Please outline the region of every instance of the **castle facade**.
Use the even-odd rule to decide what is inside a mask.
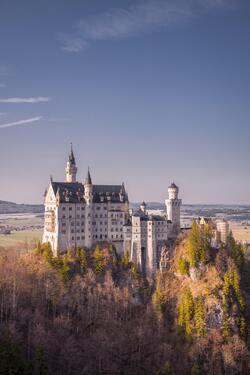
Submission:
[[[45,209],[43,243],[50,242],[54,256],[66,253],[68,249],[74,249],[78,247],[89,248],[98,242],[108,242],[114,245],[118,253],[129,252],[131,260],[137,264],[144,273],[152,275],[159,266],[161,253],[161,249],[166,247],[168,241],[176,237],[180,231],[180,211],[181,201],[178,197],[178,187],[173,183],[169,186],[168,191],[169,198],[165,202],[166,208],[163,215],[153,215],[148,213],[144,202],[137,211],[129,210],[129,199],[123,183],[119,185],[93,185],[89,169],[83,183],[77,181],[77,168],[72,146],[65,169],[66,181],[62,182],[54,182],[51,177],[49,186],[44,195],[44,201]]]

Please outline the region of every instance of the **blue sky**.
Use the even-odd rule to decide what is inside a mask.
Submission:
[[[20,202],[39,203],[52,173],[54,180],[63,180],[66,159],[72,141],[77,160],[79,181],[83,180],[89,164],[94,183],[119,183],[124,181],[131,201],[161,201],[167,197],[167,185],[174,180],[180,187],[180,194],[185,203],[250,203],[250,175],[249,171],[250,149],[250,4],[248,0],[149,0],[117,1],[84,0],[80,1],[50,0],[0,0],[0,147],[1,169],[0,199]]]

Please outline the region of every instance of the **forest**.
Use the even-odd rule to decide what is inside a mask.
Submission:
[[[0,248],[0,374],[13,375],[88,374],[149,375],[198,375],[202,374],[221,375],[242,375],[250,373],[249,360],[249,309],[250,297],[249,260],[244,248],[230,235],[226,244],[217,249],[211,248],[211,234],[208,228],[202,229],[194,222],[189,233],[178,238],[171,252],[171,258],[168,268],[156,275],[154,280],[146,280],[136,266],[130,262],[128,251],[122,258],[118,256],[113,246],[109,244],[98,244],[89,250],[79,248],[59,257],[54,257],[49,244],[38,244],[34,251],[24,252],[13,249]]]

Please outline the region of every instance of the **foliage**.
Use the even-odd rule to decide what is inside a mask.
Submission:
[[[229,337],[232,333],[230,321],[230,310],[232,306],[236,303],[238,308],[237,315],[239,317],[237,318],[239,330],[241,337],[246,338],[247,334],[247,325],[244,316],[245,304],[245,300],[241,291],[240,284],[240,280],[238,272],[235,267],[230,267],[228,271],[224,274],[223,293],[223,302],[224,314],[223,333],[224,337]]]
[[[179,313],[178,324],[180,328],[187,336],[191,335],[193,327],[192,321],[194,313],[194,302],[192,294],[190,289],[189,288],[185,288],[182,293],[180,299],[179,309]]]
[[[123,269],[125,269],[125,270],[129,268],[131,264],[130,263],[130,259],[129,252],[130,251],[126,250],[122,258],[122,261],[121,261]]]
[[[242,244],[236,242],[232,234],[232,232],[230,232],[230,233],[227,240],[227,246],[226,244],[228,254],[233,258],[239,270],[242,271],[244,267],[245,262],[244,255],[244,249]]]
[[[156,284],[156,288],[152,298],[153,304],[157,312],[158,313],[162,313],[166,302],[165,296],[163,292],[161,276],[160,274],[157,275]]]
[[[97,274],[102,272],[104,268],[104,264],[103,263],[104,261],[102,252],[99,244],[96,244],[96,245],[93,256],[94,260],[94,270]]]
[[[195,299],[194,316],[196,333],[198,337],[204,336],[206,333],[206,328],[205,311],[204,302],[202,297],[197,297],[196,301]]]
[[[87,271],[87,265],[88,267],[87,261],[86,252],[83,248],[79,247],[77,249],[77,254],[79,265],[80,263],[81,272],[84,273]]]
[[[205,263],[207,256],[211,246],[210,244],[211,240],[211,235],[209,227],[206,224],[204,228],[200,228],[195,220],[193,220],[192,226],[190,232],[189,230],[188,239],[188,251],[190,263],[191,268],[192,267],[197,267],[199,263]]]
[[[179,271],[181,275],[188,275],[189,273],[189,262],[182,257],[180,257],[178,261],[178,271]]]

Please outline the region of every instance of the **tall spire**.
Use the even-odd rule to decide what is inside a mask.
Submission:
[[[88,168],[87,175],[85,179],[84,184],[88,185],[92,185],[92,181],[90,173],[89,166]]]
[[[71,147],[68,161],[72,164],[75,165],[76,163],[75,164],[75,159],[73,151],[72,142],[70,143],[71,145]]]
[[[75,159],[73,151],[72,142],[71,144],[70,152],[68,158],[68,159],[65,170],[66,174],[66,182],[71,182],[69,183],[76,182],[76,178],[77,170]]]

